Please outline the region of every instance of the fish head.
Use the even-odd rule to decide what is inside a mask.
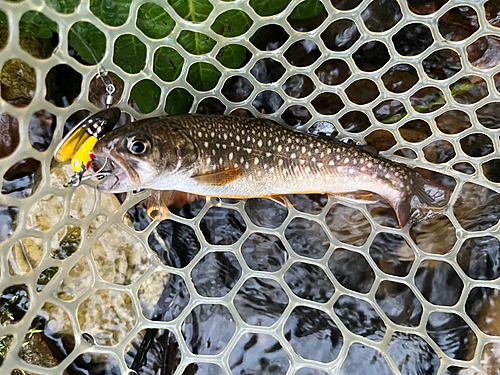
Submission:
[[[127,124],[106,134],[103,138],[98,141],[93,150],[94,156],[102,160],[106,157],[111,166],[111,173],[100,182],[97,187],[100,190],[117,193],[151,187],[159,180],[163,180],[194,163],[197,156],[197,151],[193,142],[179,129],[175,129],[156,119],[151,120],[143,120]]]

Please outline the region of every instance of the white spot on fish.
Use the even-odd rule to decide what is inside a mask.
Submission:
[[[262,140],[259,140],[257,144],[259,147],[262,147],[263,143]]]
[[[257,173],[257,177],[258,175],[260,177],[262,174],[263,173],[259,170]]]
[[[361,170],[363,172],[367,169],[364,167],[362,167]]]
[[[257,158],[254,159],[254,164],[257,165],[259,164],[259,159]]]
[[[373,165],[370,161],[367,165],[368,168],[371,168]]]
[[[355,170],[351,168],[350,170],[349,168],[349,173],[352,174],[356,173],[355,172]]]
[[[267,145],[270,146],[272,145],[272,141],[270,140],[268,140]]]
[[[238,141],[239,142],[241,138],[240,137],[239,135],[236,135],[236,141]]]
[[[211,137],[214,138],[215,137],[215,133],[213,132],[211,132]]]
[[[233,160],[234,155],[233,152],[230,152],[228,156],[229,160]]]
[[[333,149],[329,148],[327,150],[327,155],[331,154],[332,150]]]
[[[385,178],[388,179],[390,179],[391,175],[390,177],[390,174],[385,174]]]
[[[202,133],[203,132],[198,132],[198,137],[202,138],[201,137],[203,136]]]
[[[242,164],[246,161],[245,160],[242,156],[240,159],[240,163]]]
[[[267,169],[268,165],[266,164],[264,164],[264,169]]]
[[[280,152],[282,151],[282,146],[280,145],[279,144],[277,149],[279,153]]]
[[[306,147],[302,146],[301,151],[303,153],[307,152],[306,151]]]
[[[249,164],[247,161],[245,164],[245,169],[249,169]]]
[[[211,164],[211,159],[209,156],[206,161],[207,166],[208,165]]]
[[[334,161],[332,160],[330,160],[329,165],[333,166],[334,165]]]
[[[204,145],[207,149],[209,147],[209,143],[208,142],[204,142]]]
[[[221,164],[222,166],[223,162],[223,158],[221,157],[219,160],[219,164]]]
[[[252,153],[252,149],[248,148],[246,150],[248,154],[251,154]]]
[[[301,159],[300,161],[299,159],[299,163],[302,165],[305,164],[305,160]]]
[[[266,157],[268,157],[272,156],[272,154],[268,152],[266,152]]]
[[[226,132],[225,134],[224,132],[223,136],[224,140],[227,140],[228,137]]]
[[[279,159],[278,161],[278,165],[281,166],[283,165],[283,159]]]
[[[212,149],[212,155],[214,155],[215,157],[216,151],[215,149],[214,149]]]
[[[318,168],[322,168],[323,167],[323,163],[317,163]]]
[[[305,171],[306,173],[310,173],[310,167],[308,166],[306,166]]]
[[[297,158],[296,157],[296,154],[294,153],[293,153],[289,156],[293,159]]]
[[[346,164],[349,162],[349,158],[345,158],[344,161],[345,165]]]
[[[218,143],[216,143],[216,147],[219,148],[220,148],[220,144]]]
[[[273,167],[272,168],[271,166],[270,171],[272,174],[275,170],[275,168]]]

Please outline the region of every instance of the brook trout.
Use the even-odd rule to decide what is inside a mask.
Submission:
[[[228,116],[208,115],[185,115],[160,117],[142,120],[125,125],[108,133],[98,141],[93,150],[95,156],[111,160],[113,167],[112,173],[98,184],[98,189],[116,193],[146,188],[158,191],[173,190],[205,196],[238,198],[261,197],[273,199],[283,204],[289,204],[285,195],[296,194],[327,193],[369,203],[377,200],[373,193],[378,194],[387,200],[395,210],[400,226],[404,226],[415,212],[442,206],[449,198],[449,190],[425,178],[409,167],[379,157],[365,148],[340,142],[330,137],[308,135],[287,129],[268,119],[251,119]]]

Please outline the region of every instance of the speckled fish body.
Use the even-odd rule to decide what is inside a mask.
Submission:
[[[435,184],[408,167],[376,156],[360,147],[336,141],[332,138],[311,136],[284,128],[269,120],[263,119],[248,119],[229,116],[200,115],[162,117],[143,120],[128,124],[105,135],[94,148],[94,155],[109,158],[115,166],[114,175],[108,177],[98,185],[99,189],[114,192],[122,192],[142,188],[150,188],[156,190],[175,190],[208,196],[244,198],[249,197],[274,197],[288,194],[317,193],[345,194],[361,190],[376,193],[385,198],[394,207],[401,225],[405,224],[414,210],[424,207],[436,206],[448,197],[448,190]]]

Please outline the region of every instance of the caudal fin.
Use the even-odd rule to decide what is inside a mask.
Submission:
[[[414,222],[433,217],[441,213],[450,199],[452,191],[449,189],[433,181],[427,179],[415,171],[412,177],[413,182],[410,194],[405,194],[405,198],[400,201],[391,203],[396,213],[400,227],[403,228],[409,220]]]

